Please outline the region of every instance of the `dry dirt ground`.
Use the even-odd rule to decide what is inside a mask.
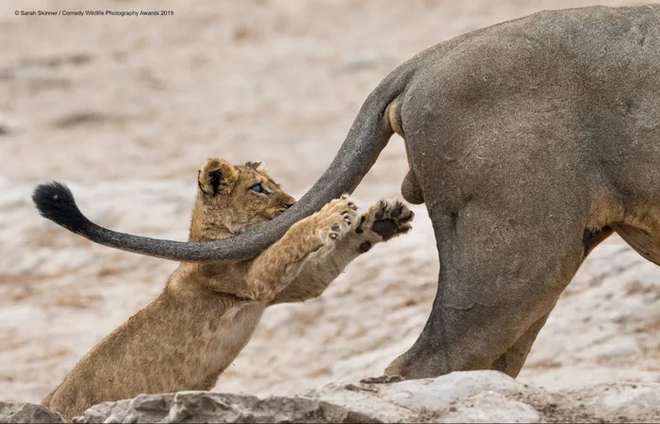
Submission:
[[[285,188],[297,196],[302,195],[329,164],[368,93],[395,66],[428,46],[468,31],[543,9],[589,5],[590,1],[549,1],[273,0],[209,1],[96,1],[93,8],[105,10],[157,9],[174,10],[174,16],[142,17],[17,17],[10,2],[0,3],[0,383],[1,401],[38,401],[55,387],[88,349],[157,295],[176,264],[99,247],[40,218],[29,199],[36,183],[56,179],[71,185],[84,212],[101,224],[121,231],[184,241],[196,185],[197,168],[208,157],[222,157],[234,162],[263,159]],[[272,307],[265,315],[252,341],[217,383],[217,391],[287,395],[331,381],[379,375],[387,364],[415,341],[427,318],[436,289],[437,263],[432,232],[424,207],[419,208],[413,233],[376,248],[352,264],[320,299],[301,304]],[[563,296],[540,335],[520,379],[551,388],[572,388],[603,381],[660,381],[660,269],[642,259],[614,236],[593,253]],[[401,139],[394,137],[355,195],[365,207],[381,197],[396,197],[407,166]],[[22,1],[20,9],[85,9],[90,1]],[[601,0],[602,5],[629,5],[643,2]]]

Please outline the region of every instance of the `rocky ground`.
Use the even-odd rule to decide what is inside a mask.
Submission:
[[[216,422],[224,423],[251,422],[369,423],[390,422],[504,422],[511,423],[562,422],[567,423],[590,422],[658,422],[660,418],[660,384],[599,384],[588,389],[561,392],[544,390],[522,383],[496,371],[455,372],[435,379],[415,380],[389,384],[335,383],[292,397],[275,396],[266,398],[213,392],[183,392],[159,395],[141,395],[133,399],[104,403],[91,407],[80,417],[72,418],[76,423],[133,422],[155,423]],[[62,417],[38,405],[0,403],[0,421],[5,422],[62,422]]]
[[[158,294],[176,264],[99,247],[40,218],[29,199],[34,184],[53,179],[70,184],[83,211],[99,223],[117,230],[160,238],[185,240],[198,167],[208,157],[221,157],[232,161],[263,160],[285,189],[300,197],[330,163],[368,92],[397,65],[426,47],[464,32],[543,9],[588,5],[589,1],[466,0],[462,2],[370,0],[262,0],[231,2],[97,1],[100,9],[125,10],[143,7],[174,10],[174,16],[142,17],[16,17],[13,4],[0,3],[0,162],[0,400],[37,402],[56,386],[87,350]],[[336,381],[349,381],[380,374],[386,365],[414,342],[426,321],[436,289],[438,268],[432,232],[424,207],[417,207],[414,232],[375,249],[352,264],[322,298],[299,305],[284,305],[268,309],[252,341],[218,382],[215,391],[286,396]],[[542,332],[518,381],[556,390],[574,390],[600,383],[660,381],[660,271],[614,236],[594,251],[559,302]],[[395,136],[355,194],[359,203],[366,206],[381,197],[396,197],[407,168],[402,141]],[[53,9],[54,2],[33,0],[20,4],[23,9]],[[64,0],[56,3],[59,9],[85,9],[86,1]],[[601,0],[599,4],[620,5],[644,2]]]

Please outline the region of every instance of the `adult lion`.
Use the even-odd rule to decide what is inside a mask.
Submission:
[[[436,236],[441,267],[439,288],[430,318],[415,345],[387,368],[386,374],[409,378],[434,377],[451,371],[496,368],[516,377],[549,313],[590,250],[616,230],[636,251],[657,264],[659,258],[660,146],[660,5],[618,8],[596,7],[542,12],[459,36],[423,51],[393,71],[370,93],[331,166],[296,205],[272,222],[230,239],[205,243],[187,243],[152,239],[113,232],[89,221],[71,204],[43,198],[37,205],[44,216],[93,241],[115,248],[180,261],[202,261],[221,258],[234,259],[253,257],[284,235],[290,225],[318,210],[331,199],[356,188],[394,132],[404,137],[411,169],[402,186],[403,197],[414,203],[426,202]]]

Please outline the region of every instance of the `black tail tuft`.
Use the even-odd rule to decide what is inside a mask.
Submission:
[[[73,195],[69,188],[65,185],[58,182],[50,182],[52,183],[40,184],[35,188],[32,198],[40,214],[44,217],[76,233],[80,233],[84,229],[90,224],[89,220],[83,215],[77,206]]]

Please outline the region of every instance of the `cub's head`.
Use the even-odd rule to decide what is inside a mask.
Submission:
[[[235,166],[221,159],[208,159],[198,173],[198,187],[197,200],[193,213],[190,237],[190,241],[203,241],[232,236],[276,217],[294,204],[296,200],[280,188],[264,169],[260,169],[261,162],[248,162],[244,165]]]

